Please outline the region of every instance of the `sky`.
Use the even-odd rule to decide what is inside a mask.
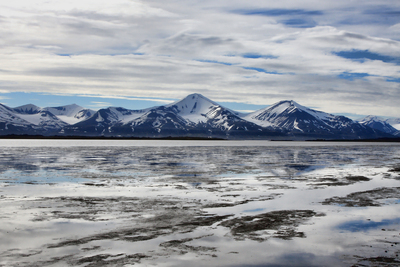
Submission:
[[[95,109],[118,105],[130,109],[138,109],[170,103],[193,93],[199,93],[227,107],[240,111],[256,110],[283,100],[293,100],[302,105],[334,114],[345,114],[353,118],[365,115],[376,115],[386,117],[400,117],[400,0],[337,0],[333,1],[311,0],[250,1],[246,0],[148,0],[144,1],[130,0],[59,0],[15,0],[0,2],[0,102],[12,107],[32,103],[42,107],[59,106],[75,103],[84,107]]]

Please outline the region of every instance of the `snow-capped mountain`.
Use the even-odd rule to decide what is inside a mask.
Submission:
[[[41,110],[36,113],[28,114],[18,114],[20,118],[21,118],[29,122],[34,125],[39,127],[46,132],[51,131],[58,130],[68,125],[68,124],[58,118],[54,115],[48,111],[44,110]]]
[[[23,119],[17,115],[13,109],[6,106],[2,104],[0,104],[0,135],[17,134],[24,134],[28,133],[32,134],[36,134],[41,132],[40,129],[33,124]]]
[[[384,121],[388,123],[391,125],[391,126],[400,131],[400,118],[391,118]]]
[[[131,135],[133,134],[145,136],[184,136],[189,134],[190,130],[195,124],[185,119],[174,112],[170,109],[163,106],[159,107],[150,109],[139,117],[127,122],[121,122],[116,124],[112,127],[110,129],[111,132],[116,132],[125,135]]]
[[[117,124],[125,123],[135,119],[139,117],[145,113],[148,109],[140,110],[129,110],[124,108],[118,107],[110,107],[105,109],[101,109],[94,113],[88,118],[79,122],[63,128],[61,132],[62,134],[75,135],[108,135],[112,134],[111,127]]]
[[[360,124],[368,126],[374,129],[380,130],[380,131],[391,134],[396,136],[400,136],[400,131],[395,128],[385,120],[379,117],[370,115],[371,116],[368,116],[359,121]]]
[[[35,105],[31,104],[27,104],[27,105],[20,106],[13,109],[13,111],[19,114],[36,114],[40,112],[43,109]]]
[[[305,107],[293,101],[282,101],[271,106],[249,114],[241,114],[225,107],[199,94],[191,94],[183,99],[167,105],[139,110],[132,110],[120,107],[111,107],[94,111],[74,104],[60,107],[41,108],[32,104],[11,108],[0,104],[0,135],[14,134],[82,136],[149,137],[183,136],[196,137],[213,137],[233,139],[273,139],[277,140],[334,139],[358,139],[388,137],[394,137],[389,133],[385,133],[380,129],[374,129],[365,124],[361,124],[343,116],[337,116]]]
[[[181,100],[166,106],[169,109],[183,118],[195,124],[196,131],[202,131],[205,133],[212,134],[212,133],[220,135],[240,135],[245,134],[250,136],[254,134],[256,135],[275,134],[275,133],[265,129],[251,122],[245,120],[239,117],[240,114],[237,112],[222,106],[215,102],[199,94],[191,94]]]
[[[238,117],[239,113],[224,107],[200,94],[191,94],[183,99],[173,103],[165,106],[165,107],[170,108],[177,114],[181,116],[186,119],[195,123],[206,123],[210,119],[215,118],[217,112],[221,110],[227,111]]]
[[[237,113],[218,104],[199,94],[192,94],[181,100],[171,104],[142,110],[129,110],[121,108],[112,108],[102,109],[97,112],[90,118],[74,125],[63,128],[63,134],[97,135],[114,136],[186,136],[211,137],[221,137],[246,135],[250,136],[255,135],[277,135],[276,133],[267,130],[255,124],[242,119],[236,115]]]
[[[68,125],[73,124],[86,119],[90,117],[94,112],[74,104],[65,106],[57,107],[51,107],[41,108],[37,106],[32,104],[20,106],[12,109],[17,116],[26,121],[36,126],[39,126],[41,131],[45,133],[49,133],[59,130]]]
[[[94,112],[93,110],[85,109],[76,105],[71,105],[60,107],[52,107],[42,108],[32,104],[28,104],[14,108],[11,108],[4,105],[0,105],[0,135],[11,134],[45,135],[51,135],[55,134],[63,128],[69,125],[89,118]]]
[[[55,115],[58,118],[68,124],[74,124],[87,119],[91,117],[95,112],[95,111],[90,109],[86,109],[78,105],[74,104],[70,105],[69,105],[57,107],[48,107],[43,109],[47,111],[48,111]]]
[[[362,125],[344,116],[338,116],[315,110],[305,107],[293,101],[286,100],[277,103],[267,108],[262,109],[245,116],[243,118],[264,127],[270,127],[284,130],[291,135],[311,137],[316,136],[323,138],[346,139],[352,139],[375,138],[381,136],[382,134],[368,127]]]

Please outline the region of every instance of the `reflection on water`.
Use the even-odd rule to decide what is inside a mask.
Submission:
[[[381,221],[377,222],[369,220],[363,221],[359,220],[346,222],[337,226],[338,230],[344,230],[352,232],[365,231],[374,230],[378,229],[381,230],[382,227],[391,227],[391,226],[395,228],[399,227],[400,222],[400,218],[396,218],[392,219],[384,219]]]
[[[33,262],[39,266],[119,266],[128,265],[187,266],[188,262],[194,266],[348,266],[373,262],[379,266],[379,258],[396,263],[399,259],[400,207],[400,174],[396,170],[400,165],[400,146],[395,144],[363,144],[284,142],[255,143],[237,142],[186,142],[182,143],[166,141],[157,146],[149,141],[142,143],[125,141],[122,145],[106,141],[79,143],[58,141],[57,146],[2,145],[0,156],[0,266],[29,266]],[[357,206],[350,203],[363,203]]]

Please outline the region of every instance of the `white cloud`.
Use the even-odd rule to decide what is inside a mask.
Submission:
[[[108,102],[91,101],[90,103],[92,104],[88,105],[89,108],[97,110],[100,109],[110,107],[112,104]]]
[[[400,97],[399,83],[387,81],[400,79],[400,64],[375,60],[356,61],[337,56],[334,52],[360,50],[400,59],[400,46],[397,31],[400,20],[391,26],[381,21],[382,15],[388,13],[384,6],[390,6],[395,11],[400,9],[399,1],[380,1],[379,5],[371,0],[356,3],[349,1],[296,1],[254,2],[234,0],[230,1],[130,1],[126,0],[110,1],[33,1],[15,1],[0,5],[0,91],[17,91],[73,94],[95,96],[107,98],[140,99],[163,102],[167,99],[183,97],[190,93],[199,92],[217,101],[242,102],[265,105],[284,99],[294,99],[302,104],[320,108],[325,111],[398,116],[400,112],[397,101]],[[306,15],[319,25],[311,28],[292,27],[290,23],[302,22]],[[239,10],[265,10],[265,15],[247,15]],[[344,73],[366,74],[351,80],[339,76]],[[390,21],[396,20],[391,16]]]

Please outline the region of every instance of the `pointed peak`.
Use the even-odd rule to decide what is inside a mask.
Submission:
[[[292,106],[302,106],[300,105],[296,102],[293,100],[282,100],[284,101],[280,101],[279,104],[285,104],[283,103],[291,105]]]
[[[271,106],[274,108],[278,107],[283,108],[283,107],[290,108],[296,108],[302,110],[306,110],[310,109],[299,104],[293,100],[283,100]]]
[[[214,102],[201,94],[197,93],[192,93],[194,94],[190,94],[181,100],[190,99],[194,100],[197,99],[202,99],[206,100],[210,102]]]
[[[182,104],[187,105],[191,105],[197,103],[205,103],[213,105],[218,105],[217,103],[202,95],[197,93],[192,93],[194,94],[190,94],[182,99],[168,105],[165,107],[170,107],[178,105],[178,106]]]
[[[378,121],[383,120],[379,117],[374,115],[369,115],[360,120],[363,121],[369,121],[373,120]]]

